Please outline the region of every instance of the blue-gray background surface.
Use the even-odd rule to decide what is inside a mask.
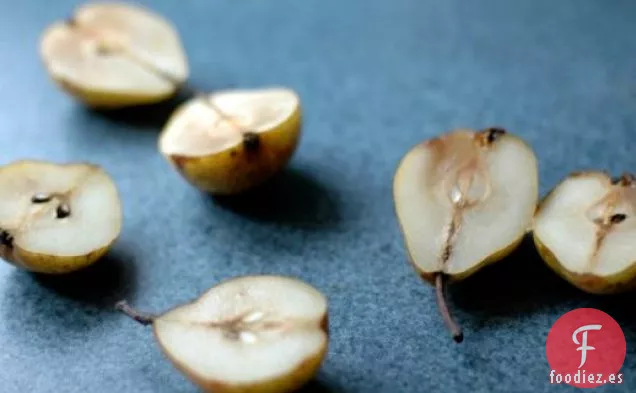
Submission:
[[[185,184],[156,151],[157,136],[171,106],[107,116],[87,111],[53,86],[42,68],[37,52],[39,35],[46,24],[70,14],[77,1],[0,0],[0,163],[26,158],[66,161],[89,160],[104,166],[120,186],[125,210],[125,229],[113,252],[93,269],[62,279],[39,277],[0,264],[0,390],[4,393],[93,392],[184,393],[197,391],[160,354],[149,331],[111,311],[113,303],[124,296],[143,309],[161,311],[194,298],[222,279],[246,273],[279,273],[301,277],[330,296],[332,339],[329,355],[318,378],[306,392],[559,392],[576,390],[549,385],[544,343],[550,326],[563,313],[577,307],[598,307],[616,318],[625,331],[628,346],[624,384],[598,391],[636,391],[636,315],[633,296],[598,297],[581,294],[546,269],[529,243],[504,262],[453,288],[451,302],[467,334],[464,344],[453,344],[439,319],[431,288],[420,281],[407,262],[393,210],[390,183],[399,158],[415,143],[454,127],[505,126],[527,140],[539,155],[542,195],[570,171],[596,167],[617,173],[636,168],[636,2],[624,0],[479,0],[357,0],[205,0],[145,2],[176,23],[189,56],[193,83],[204,90],[284,84],[299,91],[305,110],[304,137],[289,169],[254,196],[231,202],[214,201]]]

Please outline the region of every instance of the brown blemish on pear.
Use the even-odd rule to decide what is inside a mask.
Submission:
[[[612,180],[612,183],[620,186],[627,187],[634,187],[636,183],[636,175],[626,172],[621,175],[621,176],[617,178]]]
[[[330,331],[329,322],[329,316],[326,312],[320,323],[320,328],[329,336]]]
[[[180,155],[175,155],[170,155],[170,159],[173,164],[179,172],[183,172],[185,171],[185,167],[188,162],[197,159],[193,157],[187,157]]]

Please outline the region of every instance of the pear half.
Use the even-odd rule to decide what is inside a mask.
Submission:
[[[119,236],[122,224],[122,209],[117,189],[112,179],[103,169],[93,164],[82,163],[60,164],[36,160],[20,160],[0,168],[0,257],[15,266],[35,272],[51,274],[64,274],[84,268],[92,264],[104,255]]]
[[[155,337],[162,351],[177,369],[206,392],[223,393],[283,393],[295,391],[315,376],[326,354],[328,346],[328,307],[326,297],[311,285],[294,278],[269,275],[236,277],[222,282],[209,290],[193,302],[179,306],[159,316],[142,314],[134,310],[124,301],[117,304],[118,309],[144,325],[152,325]]]
[[[301,109],[299,96],[290,89],[280,87],[228,90],[194,97],[180,106],[168,121],[159,138],[159,151],[190,184],[208,193],[220,195],[237,194],[261,184],[285,167],[297,148],[301,131]]]
[[[91,2],[78,7],[69,21],[58,21],[47,27],[42,35],[40,43],[40,55],[50,76],[63,89],[91,108],[110,109],[160,102],[174,95],[188,76],[188,63],[178,33],[173,25],[163,17],[141,6],[117,2]]]
[[[587,292],[599,294],[620,292],[633,289],[636,284],[636,178],[628,173],[617,179],[613,179],[606,173],[598,171],[572,173],[561,181],[546,197],[542,202],[535,218],[533,235],[538,251],[547,264],[557,273],[575,286]]]
[[[437,298],[441,313],[455,340],[461,342],[464,335],[451,316],[445,301],[445,283],[464,279],[489,264],[501,259],[515,249],[532,226],[532,220],[538,201],[538,166],[534,152],[528,144],[518,137],[500,128],[481,130],[458,129],[416,145],[401,159],[394,178],[393,187],[395,208],[410,262],[423,279],[437,287]]]

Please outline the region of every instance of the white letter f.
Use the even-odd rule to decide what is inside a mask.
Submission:
[[[580,369],[586,362],[586,354],[588,350],[595,350],[595,348],[587,345],[588,330],[600,330],[602,327],[602,325],[586,325],[582,326],[575,330],[572,336],[572,339],[575,344],[579,344],[582,345],[576,349],[582,352],[581,357],[581,362],[578,368]],[[582,343],[578,341],[577,336],[579,332],[583,332],[582,337]]]

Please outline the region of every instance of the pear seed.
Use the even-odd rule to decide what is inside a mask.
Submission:
[[[32,203],[37,204],[46,203],[50,202],[52,198],[50,194],[41,193],[37,193],[31,198]]]
[[[622,214],[618,213],[620,214],[615,214],[610,217],[610,222],[613,224],[617,224],[622,222],[628,217],[624,214]]]
[[[60,205],[59,205],[56,210],[56,216],[58,219],[62,219],[66,218],[71,215],[71,209],[69,205],[65,203],[64,203]]]

